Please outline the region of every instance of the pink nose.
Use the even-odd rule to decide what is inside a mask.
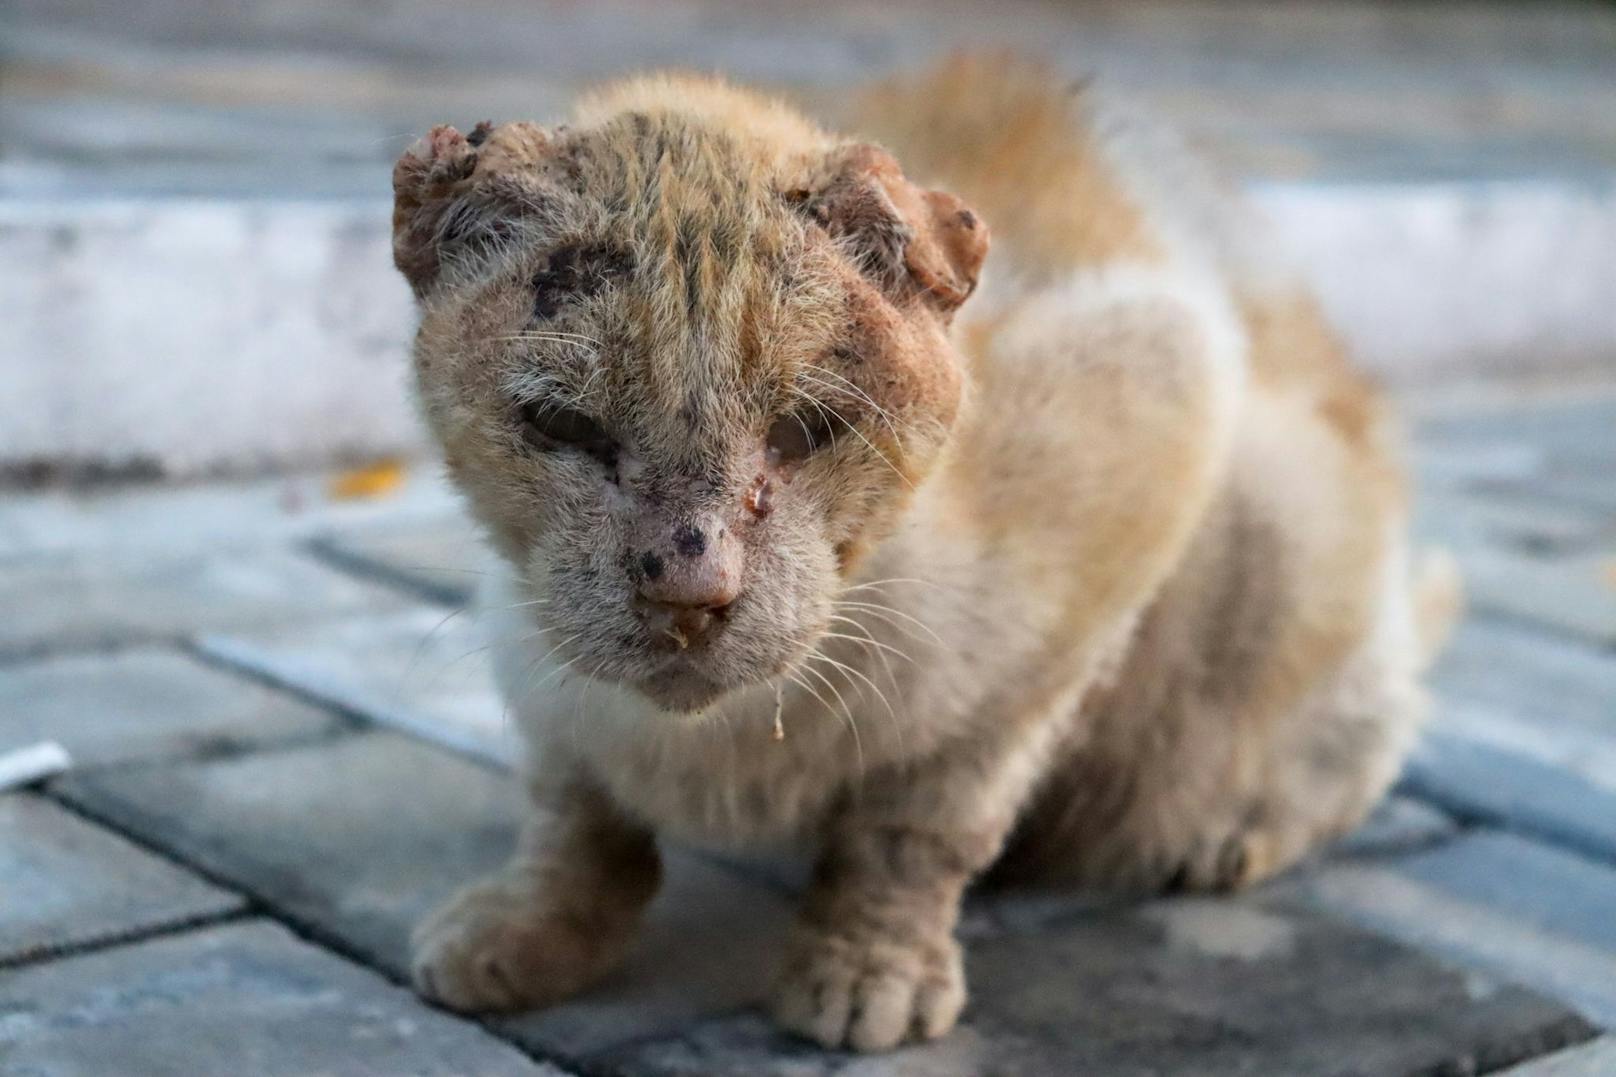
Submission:
[[[703,527],[698,523],[676,526],[663,550],[647,550],[639,556],[640,579],[636,606],[653,635],[680,649],[687,648],[716,632],[740,592],[741,550],[739,542],[722,526]]]

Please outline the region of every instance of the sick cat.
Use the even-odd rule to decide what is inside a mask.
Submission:
[[[532,816],[510,865],[464,891],[417,930],[413,971],[421,992],[459,1010],[536,1008],[583,989],[621,960],[660,877],[656,835],[721,848],[797,840],[818,851],[816,871],[782,955],[772,1010],[780,1023],[825,1045],[874,1050],[947,1032],[967,999],[955,927],[962,890],[983,872],[1134,890],[1238,887],[1270,875],[1360,820],[1394,778],[1422,712],[1417,676],[1454,613],[1456,582],[1440,562],[1415,577],[1406,552],[1406,494],[1383,402],[1345,362],[1307,297],[1268,263],[1261,233],[1171,145],[1031,64],[958,57],[925,76],[877,88],[854,116],[861,138],[833,136],[783,104],[710,78],[662,75],[628,80],[584,100],[570,126],[437,127],[395,167],[394,251],[422,309],[413,359],[421,404],[453,477],[505,566],[491,591],[497,675],[531,747]]]

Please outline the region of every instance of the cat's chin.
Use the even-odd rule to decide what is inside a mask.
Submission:
[[[691,714],[698,713],[714,703],[729,691],[729,687],[718,683],[687,667],[664,669],[637,682],[634,687],[662,710],[679,714]]]

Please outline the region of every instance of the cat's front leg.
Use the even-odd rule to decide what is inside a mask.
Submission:
[[[832,824],[803,907],[790,936],[773,999],[773,1015],[782,1026],[826,1046],[871,1051],[938,1037],[951,1030],[967,999],[961,950],[954,936],[962,894],[972,878],[989,865],[1001,848],[1036,769],[1025,756],[1035,733],[1023,744],[1005,752],[977,754],[958,744],[955,753],[897,773],[868,775]]]
[[[460,891],[418,926],[412,937],[412,976],[420,994],[449,1008],[464,1011],[506,1011],[531,1009],[553,1004],[589,986],[621,963],[635,934],[643,910],[660,883],[660,862],[652,833],[625,819],[600,790],[576,779],[536,798],[535,812],[526,823],[518,851],[502,869]]]

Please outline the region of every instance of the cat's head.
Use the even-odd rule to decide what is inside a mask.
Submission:
[[[394,258],[419,298],[422,318],[413,356],[419,397],[453,478],[524,586],[558,660],[638,689],[669,711],[697,711],[727,691],[776,678],[814,648],[831,623],[833,599],[859,558],[897,525],[908,498],[937,462],[960,408],[964,376],[945,332],[951,314],[972,290],[987,247],[986,227],[954,197],[914,186],[880,148],[825,140],[783,153],[707,119],[671,112],[631,112],[578,129],[481,124],[468,134],[439,126],[402,156],[395,169]]]

